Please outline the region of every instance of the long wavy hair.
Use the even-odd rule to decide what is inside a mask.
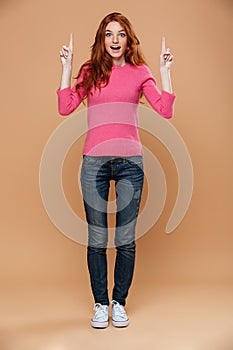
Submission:
[[[84,87],[88,95],[92,87],[101,89],[101,85],[104,84],[105,87],[108,84],[111,73],[113,62],[112,58],[106,50],[105,47],[105,31],[108,24],[113,21],[117,22],[122,26],[126,33],[127,39],[127,47],[125,53],[125,61],[134,65],[138,65],[147,64],[145,59],[141,51],[140,47],[140,43],[135,33],[129,20],[122,14],[117,12],[113,12],[104,17],[99,26],[96,33],[94,43],[91,47],[91,58],[87,61],[81,66],[77,76],[75,78],[77,79],[83,71],[83,77],[81,82],[75,86],[77,93],[80,87]]]

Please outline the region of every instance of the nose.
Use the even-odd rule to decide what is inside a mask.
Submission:
[[[114,34],[112,38],[113,43],[118,43],[118,35],[116,34]]]

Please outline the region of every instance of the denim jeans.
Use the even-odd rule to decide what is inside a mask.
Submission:
[[[108,241],[108,234],[107,211],[110,181],[114,179],[116,192],[116,222],[114,242],[117,251],[114,272],[114,286],[112,294],[112,299],[118,301],[121,305],[125,305],[129,288],[132,282],[135,260],[136,243],[135,242],[135,229],[141,198],[144,179],[143,164],[142,156],[125,157],[95,156],[84,156],[82,164],[81,175],[81,182],[84,204],[88,226],[88,236],[87,259],[92,290],[95,301],[102,304],[109,305],[107,278],[107,259],[106,252]]]

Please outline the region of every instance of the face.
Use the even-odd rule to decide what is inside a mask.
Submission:
[[[106,50],[113,59],[113,64],[120,65],[124,65],[125,63],[125,56],[124,58],[126,47],[127,49],[127,39],[126,32],[123,28],[118,22],[114,21],[109,23],[106,27],[105,34],[105,48]]]

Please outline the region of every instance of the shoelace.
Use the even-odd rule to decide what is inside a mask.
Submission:
[[[96,318],[101,318],[106,316],[107,314],[108,316],[108,311],[107,311],[102,304],[98,303],[97,302],[94,306],[94,311],[96,312],[95,317]]]
[[[120,317],[122,318],[126,318],[126,313],[124,309],[124,307],[114,300],[110,302],[112,303],[110,304],[114,305],[114,309],[115,315]]]

